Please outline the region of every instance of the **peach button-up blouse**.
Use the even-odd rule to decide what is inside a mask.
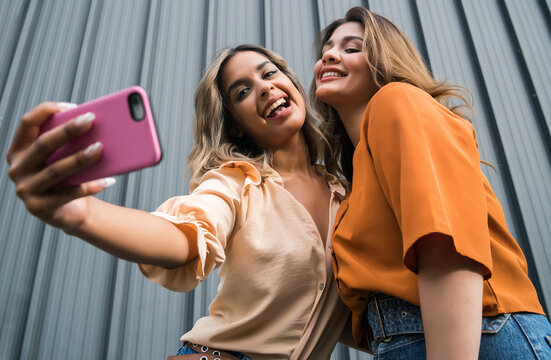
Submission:
[[[332,272],[332,262],[329,240],[324,243],[310,214],[284,187],[281,177],[272,168],[262,175],[257,168],[246,162],[228,162],[218,169],[207,172],[190,195],[170,198],[153,213],[165,219],[187,233],[196,235],[199,257],[180,268],[172,269],[140,264],[140,271],[150,280],[174,291],[191,291],[217,267],[220,280],[217,294],[210,306],[208,315],[198,320],[191,330],[182,336],[181,340],[226,350],[239,351],[254,359],[328,359],[349,317],[349,312],[339,298]],[[332,226],[337,207],[345,191],[337,179],[325,173],[331,193],[329,222]],[[330,227],[326,237],[330,239]]]

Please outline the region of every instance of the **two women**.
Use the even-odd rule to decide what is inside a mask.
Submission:
[[[315,91],[331,134],[336,133],[337,153],[343,175],[353,184],[352,192],[339,211],[333,238],[334,268],[342,298],[352,310],[356,339],[364,338],[363,323],[377,357],[424,358],[425,354],[430,358],[507,358],[529,358],[534,350],[543,358],[550,352],[544,337],[550,329],[526,272],[526,264],[518,245],[507,232],[501,208],[482,172],[472,126],[445,100],[461,96],[457,88],[434,81],[409,41],[391,22],[357,7],[324,31],[320,57],[315,70]],[[92,126],[73,123],[42,137],[38,147],[31,131],[60,107],[45,103],[25,116],[8,155],[17,191],[32,212],[42,219],[126,259],[138,261],[143,274],[169,288],[188,290],[220,263],[221,288],[207,316],[182,338],[187,343],[180,353],[196,352],[210,345],[235,352],[227,356],[262,358],[327,358],[346,317],[333,296],[327,263],[326,219],[331,219],[331,206],[343,190],[335,179],[313,165],[322,162],[333,173],[333,163],[316,140],[315,130],[308,126],[309,112],[289,83],[275,74],[292,78],[279,58],[263,50],[227,52],[211,66],[199,88],[196,101],[196,144],[189,162],[197,187],[190,196],[170,199],[153,215],[115,207],[88,196],[102,190],[107,183],[101,180],[66,191],[56,190],[51,174],[67,175],[98,159],[99,152],[84,152],[49,170],[42,165],[46,155],[36,150],[46,145],[51,150]],[[115,240],[105,229],[118,229],[102,213],[138,221],[168,243],[149,244],[146,229],[137,234],[121,228]],[[281,232],[272,224],[280,224],[294,235],[280,243]],[[130,242],[126,234],[143,239],[140,247]],[[89,224],[103,224],[101,230]],[[291,332],[281,330],[292,324]]]
[[[479,359],[534,359],[551,358],[551,325],[544,315],[535,290],[528,277],[526,261],[517,243],[508,232],[501,206],[481,170],[476,139],[472,125],[458,109],[447,104],[450,98],[465,100],[458,88],[434,80],[406,36],[391,21],[357,6],[348,11],[345,17],[330,24],[321,34],[312,92],[316,104],[334,137],[343,174],[352,184],[351,193],[339,209],[332,239],[335,275],[341,297],[353,312],[353,330],[357,342],[368,338],[376,359]]]
[[[98,180],[70,188],[57,187],[64,178],[98,160],[101,155],[101,147],[87,149],[47,166],[44,161],[61,145],[87,131],[93,126],[90,116],[75,120],[37,137],[40,124],[52,114],[65,108],[67,104],[43,103],[24,116],[8,151],[9,173],[16,186],[17,194],[31,212],[42,220],[121,258],[140,263],[141,272],[151,280],[175,291],[189,291],[219,266],[220,288],[209,309],[209,315],[198,320],[192,329],[182,336],[183,346],[178,353],[184,358],[198,358],[197,354],[224,359],[322,359],[329,358],[350,314],[339,299],[332,273],[329,237],[338,204],[345,190],[333,174],[336,170],[327,150],[326,140],[316,127],[318,120],[308,108],[304,92],[282,58],[267,50],[254,46],[241,46],[223,51],[207,70],[196,91],[194,132],[195,144],[189,158],[192,191],[190,195],[171,198],[152,213],[117,206],[90,196],[103,190],[110,182]]]

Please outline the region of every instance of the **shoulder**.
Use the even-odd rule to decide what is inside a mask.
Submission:
[[[384,86],[375,93],[369,102],[366,111],[406,111],[412,108],[417,108],[421,106],[426,107],[427,105],[434,106],[439,106],[440,104],[429,94],[423,90],[415,86],[405,83],[397,82],[393,82]]]
[[[421,89],[409,84],[397,82],[393,82],[384,86],[376,92],[367,105],[362,122],[365,129],[370,129],[366,132],[373,136],[383,134],[394,136],[402,130],[419,126],[419,122],[423,123],[432,122],[438,118],[440,110],[437,106],[441,105],[427,93]]]
[[[362,129],[367,137],[370,144],[379,144],[390,139],[405,138],[409,137],[417,141],[426,141],[430,138],[437,139],[442,143],[468,138],[474,138],[474,130],[471,123],[455,114],[435,99],[427,92],[415,86],[404,83],[394,82],[386,85],[377,91],[367,106],[363,117]]]
[[[251,185],[259,185],[262,181],[262,176],[260,170],[250,162],[244,161],[228,161],[217,168],[210,170],[203,175],[198,182],[194,184],[190,184],[190,191],[194,191],[206,188],[217,187],[221,190],[225,188],[229,190],[242,190]]]

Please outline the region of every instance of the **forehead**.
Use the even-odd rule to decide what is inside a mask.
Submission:
[[[364,30],[361,24],[354,22],[348,22],[343,24],[336,28],[329,39],[334,42],[349,36],[357,36],[363,38]]]
[[[261,64],[271,60],[261,54],[253,51],[243,51],[237,53],[230,58],[225,65],[221,74],[221,81],[223,88],[227,88],[233,81],[254,73],[258,71],[257,67]]]

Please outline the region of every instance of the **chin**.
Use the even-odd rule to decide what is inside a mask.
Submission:
[[[325,88],[321,87],[323,88],[320,88],[316,89],[315,94],[317,98],[327,104],[332,106],[332,103],[334,103],[336,99],[340,98],[341,97],[341,93],[337,91]]]

